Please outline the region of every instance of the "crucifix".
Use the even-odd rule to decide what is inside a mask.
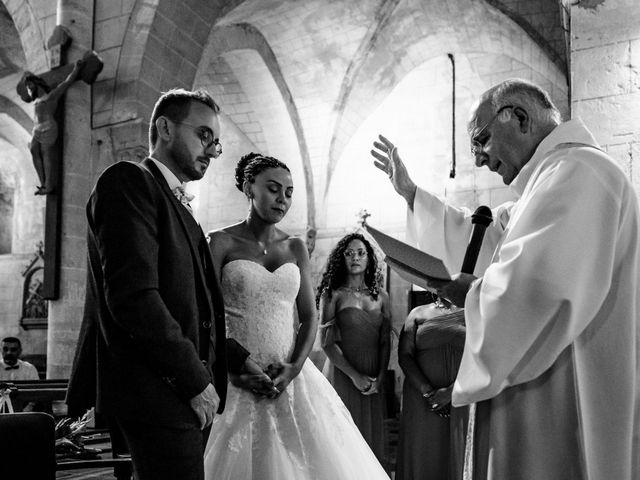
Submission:
[[[371,215],[366,209],[362,209],[355,215],[359,218],[357,222],[360,226],[364,228],[367,224],[367,220]]]
[[[59,295],[60,244],[61,232],[63,147],[64,116],[60,106],[67,90],[76,80],[81,80],[88,84],[93,84],[103,67],[103,63],[96,53],[92,51],[86,52],[82,59],[70,64],[66,64],[66,52],[71,42],[71,37],[68,30],[59,24],[54,30],[47,44],[51,59],[49,71],[36,75],[31,72],[26,71],[16,87],[17,94],[27,103],[34,102],[34,126],[29,148],[40,185],[36,186],[35,195],[46,196],[45,232],[44,245],[44,269],[42,293],[43,298],[50,300],[57,299]]]

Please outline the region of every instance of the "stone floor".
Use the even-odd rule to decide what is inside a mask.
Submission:
[[[113,475],[112,469],[107,469],[103,470],[81,471],[72,472],[58,472],[55,479],[74,480],[115,480],[115,477]],[[391,480],[395,479],[395,472],[391,472]]]
[[[112,466],[106,467],[102,465],[94,468],[61,470],[56,473],[56,479],[75,480],[83,480],[87,479],[98,480],[115,480],[114,471]],[[83,436],[83,442],[86,448],[100,452],[99,459],[111,459],[111,444],[109,436],[106,429],[94,429],[88,428]],[[62,460],[58,459],[58,469],[66,461],[81,460],[78,458],[68,458]]]
[[[398,418],[393,418],[385,420],[385,435],[386,439],[384,467],[390,474],[392,480],[394,477],[398,432]],[[117,480],[113,473],[113,467],[108,468],[101,468],[74,470],[58,471],[56,474],[56,479],[73,480]],[[101,448],[106,452],[110,452],[110,444],[97,443],[93,445]]]

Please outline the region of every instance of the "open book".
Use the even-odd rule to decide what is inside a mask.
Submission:
[[[431,279],[440,280],[451,280],[450,275],[442,260],[428,254],[390,236],[366,224],[367,230],[378,244],[385,254],[385,262],[404,279],[411,283],[426,289],[434,290],[427,285],[427,280]]]
[[[450,275],[442,260],[428,254],[390,236],[370,226],[365,224],[367,230],[378,244],[385,254],[385,262],[404,279],[427,290],[435,290],[427,284],[428,279],[445,280],[451,280]],[[435,318],[439,320],[451,322],[456,325],[460,324],[464,325],[464,309],[453,310],[439,312],[434,308],[431,315],[426,318]],[[416,327],[416,342],[422,337],[422,328],[427,328],[429,324],[420,322]]]

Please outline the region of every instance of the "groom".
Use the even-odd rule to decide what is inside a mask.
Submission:
[[[189,204],[192,197],[184,192],[185,183],[203,178],[212,158],[220,156],[218,106],[206,92],[175,89],[163,94],[154,106],[149,129],[150,156],[140,163],[119,162],[106,169],[97,181],[87,205],[88,231],[88,277],[84,317],[67,396],[70,414],[80,414],[93,405],[122,431],[131,455],[137,479],[203,479],[203,429],[210,425],[215,414],[223,411],[227,381],[227,363],[230,372],[241,373],[249,353],[233,340],[225,341],[224,306],[206,240]]]

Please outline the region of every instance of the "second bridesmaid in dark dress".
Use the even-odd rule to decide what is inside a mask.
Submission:
[[[384,374],[388,366],[390,351],[390,328],[389,299],[387,293],[380,289],[381,277],[374,252],[369,242],[360,234],[349,234],[341,239],[329,256],[316,299],[321,310],[320,333],[322,346],[328,358],[325,373],[349,410],[355,423],[378,459],[382,462],[384,455],[384,426],[385,410],[382,389]]]
[[[468,407],[455,408],[451,407],[451,393],[460,363],[464,346],[465,328],[462,317],[451,318],[449,309],[439,309],[434,303],[412,309],[401,332],[398,350],[399,363],[405,375],[403,387],[402,408],[396,469],[396,480],[458,480],[463,478],[466,427],[468,419]]]

